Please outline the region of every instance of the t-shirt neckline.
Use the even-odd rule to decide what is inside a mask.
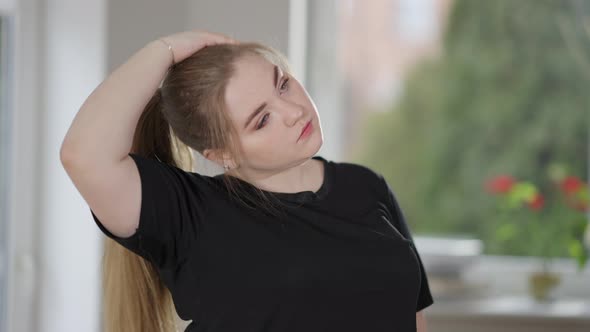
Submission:
[[[321,156],[317,155],[312,157],[312,159],[323,161],[323,166],[324,176],[323,181],[320,187],[316,192],[310,191],[310,190],[292,193],[274,192],[257,188],[263,193],[274,196],[282,200],[298,203],[308,203],[318,201],[324,199],[329,192],[332,185],[333,172],[331,167],[331,163]],[[253,185],[248,182],[236,177],[231,176],[252,189],[255,189]],[[224,175],[223,172],[216,177],[220,177]]]
[[[326,196],[329,190],[331,183],[331,176],[332,174],[329,163],[327,160],[320,156],[313,156],[312,159],[319,160],[323,162],[323,166],[324,176],[323,181],[320,187],[316,192],[310,191],[304,191],[293,193],[284,193],[268,191],[267,192],[276,196],[282,199],[293,201],[299,203],[306,202],[310,202],[322,199]]]

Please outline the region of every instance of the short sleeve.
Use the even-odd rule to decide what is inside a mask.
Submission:
[[[393,191],[385,179],[381,175],[380,177],[381,181],[383,182],[386,189],[387,201],[388,206],[392,211],[392,215],[398,216],[397,217],[394,225],[401,234],[407,239],[411,241],[411,246],[418,259],[421,277],[420,288],[417,304],[416,312],[420,311],[434,303],[431,293],[426,273],[420,256],[414,244],[413,238],[402,211]]]
[[[168,164],[134,154],[129,153],[138,168],[141,184],[141,205],[139,225],[135,233],[129,237],[125,238],[118,237],[106,229],[91,209],[92,217],[101,231],[107,236],[133,252],[150,261],[160,268],[168,268],[176,266],[186,259],[190,251],[191,244],[195,241],[205,215],[207,205],[205,201],[206,191],[206,182],[205,177],[196,173],[188,172]]]

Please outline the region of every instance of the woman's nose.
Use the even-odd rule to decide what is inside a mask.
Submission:
[[[281,107],[283,111],[285,120],[287,121],[289,126],[291,126],[295,124],[300,119],[304,116],[305,112],[304,113],[304,108],[300,105],[299,104],[287,101],[283,101]]]

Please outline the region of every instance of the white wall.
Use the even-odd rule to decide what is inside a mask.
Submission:
[[[288,50],[289,24],[289,0],[253,0],[245,1],[223,0],[189,1],[188,11],[190,19],[187,23],[187,28],[199,28],[224,33],[240,40],[256,40],[272,46],[286,54]]]
[[[64,136],[76,112],[86,97],[103,78],[105,69],[105,26],[106,2],[102,0],[87,1],[67,0],[46,0],[43,15],[45,19],[43,32],[41,36],[41,75],[43,103],[37,118],[41,125],[38,150],[39,158],[39,213],[37,223],[39,256],[38,291],[38,318],[37,331],[98,331],[98,318],[100,269],[98,263],[100,255],[100,240],[94,225],[90,222],[88,208],[63,169],[59,157],[59,150]]]
[[[290,0],[259,0],[246,2],[223,0],[194,1],[118,0],[21,0],[16,3],[19,16],[16,51],[16,83],[14,128],[10,191],[10,258],[8,331],[34,332],[100,331],[100,267],[102,235],[93,222],[87,205],[70,181],[59,160],[59,149],[64,136],[81,104],[106,75],[147,42],[163,35],[186,29],[200,28],[225,33],[242,40],[250,39],[264,42],[288,54],[289,37],[297,36],[301,45],[302,27],[289,20]],[[301,15],[302,6],[295,6]]]
[[[111,71],[121,64],[136,51],[151,40],[185,29],[186,24],[190,16],[187,10],[189,1],[183,0],[166,1],[152,0],[109,0],[108,4],[107,15],[108,24],[106,25],[107,33],[107,71]]]
[[[97,331],[98,279],[97,263],[99,254],[98,238],[88,219],[87,211],[72,186],[59,161],[60,143],[73,115],[83,99],[100,80],[104,71],[104,5],[102,1],[87,3],[63,0],[20,0],[16,6],[15,81],[15,110],[13,120],[10,190],[10,215],[9,219],[10,239],[8,314],[7,331]]]

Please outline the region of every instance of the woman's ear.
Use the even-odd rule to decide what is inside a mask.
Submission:
[[[230,158],[228,153],[225,153],[225,154],[218,150],[209,149],[205,149],[203,152],[203,156],[207,159],[215,163],[221,167],[224,167],[226,164],[231,169],[235,168],[236,166],[232,158]]]
[[[203,156],[207,159],[223,167],[223,163],[221,159],[218,157],[219,153],[218,151],[210,149],[205,149],[203,152]]]

